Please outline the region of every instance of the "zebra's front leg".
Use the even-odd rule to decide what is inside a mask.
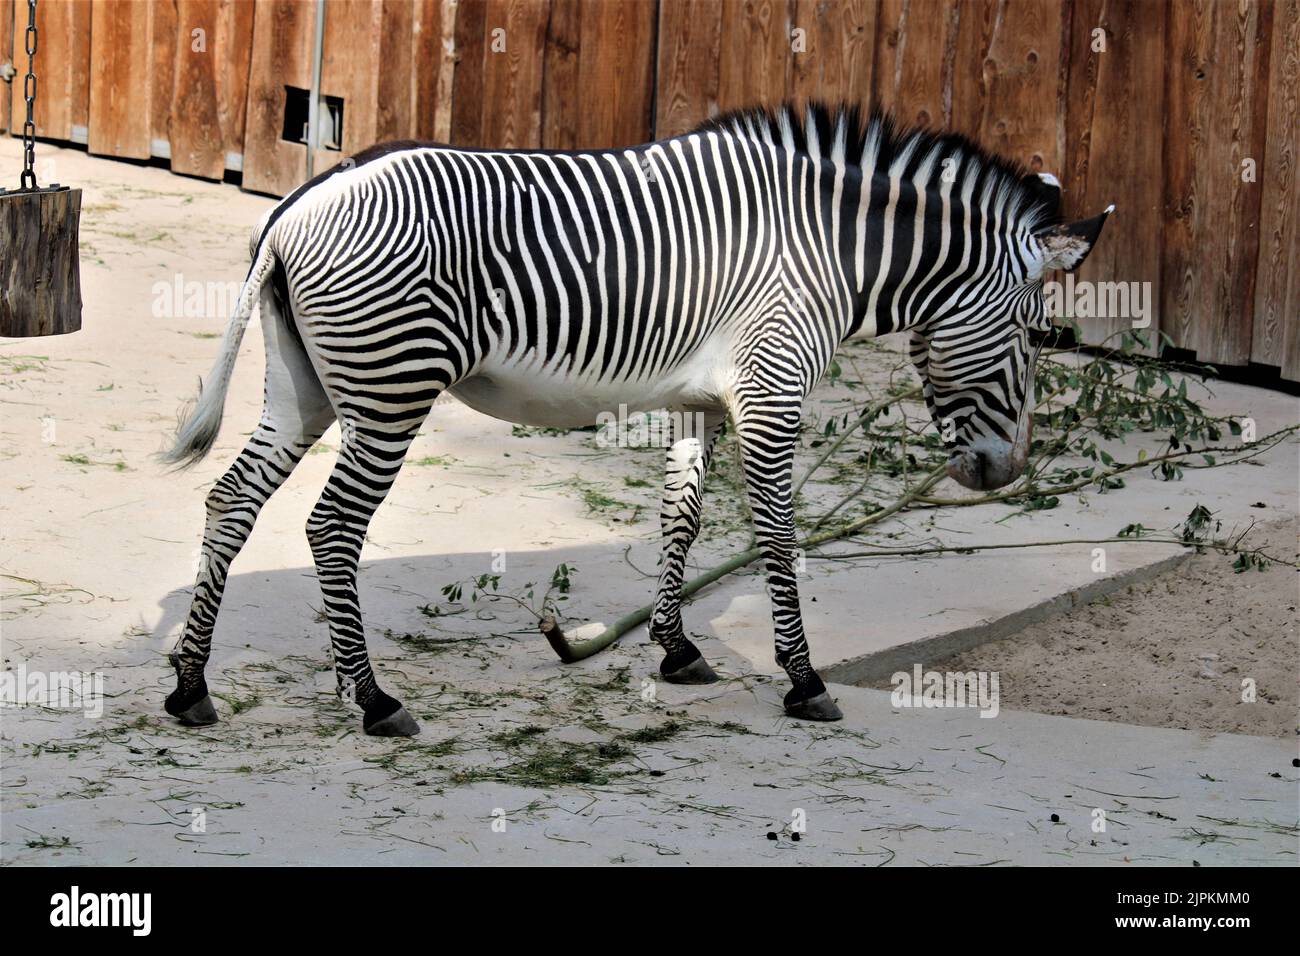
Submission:
[[[368,657],[357,589],[357,574],[361,549],[370,520],[392,486],[419,425],[407,433],[393,434],[348,422],[344,426],[343,447],[330,478],[307,523],[307,532],[325,605],[340,697],[351,689],[357,704],[362,708],[364,732],[378,736],[412,736],[419,733],[419,726],[398,701],[379,688]]]
[[[840,720],[843,715],[812,666],[800,610],[796,573],[799,555],[792,508],[792,468],[800,418],[799,404],[790,402],[748,408],[737,424],[747,487],[757,540],[764,560],[774,620],[776,662],[784,669],[794,685],[784,698],[784,707],[789,716],[818,721]]]
[[[715,442],[721,430],[721,420],[714,423],[705,422],[702,436],[679,437],[676,433],[667,453],[664,496],[661,508],[662,547],[661,567],[650,626],[651,637],[663,647],[666,655],[660,666],[660,674],[671,683],[696,684],[710,683],[719,679],[696,646],[685,635],[681,617],[682,588],[687,554],[699,531],[703,484]]]

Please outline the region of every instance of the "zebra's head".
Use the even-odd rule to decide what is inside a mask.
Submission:
[[[1094,246],[1110,208],[1097,217],[1009,237],[989,274],[973,276],[966,295],[959,296],[953,308],[918,325],[913,330],[909,354],[921,377],[926,403],[948,451],[947,474],[966,488],[986,490],[1002,487],[1019,477],[1028,462],[1033,421],[1035,367],[1042,336],[1052,328],[1043,293],[1043,278],[1055,270],[1074,271]]]

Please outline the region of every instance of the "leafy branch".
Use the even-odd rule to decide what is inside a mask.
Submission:
[[[525,585],[520,595],[500,591],[501,574],[486,574],[449,583],[440,589],[449,604],[463,606],[450,608],[431,603],[420,608],[421,612],[434,618],[463,613],[471,605],[484,601],[489,602],[505,601],[518,605],[539,621],[553,620],[562,616],[557,603],[567,600],[577,568],[562,562],[553,571],[549,585],[542,596],[540,605],[536,606],[536,584],[530,583]]]
[[[1199,376],[1203,384],[1214,369],[1144,356],[1148,341],[1141,332],[1118,332],[1119,344],[1085,353],[1078,348],[1053,352],[1041,357],[1036,370],[1035,437],[1024,474],[1011,489],[956,498],[933,495],[931,490],[944,476],[948,449],[927,423],[918,428],[907,414],[921,394],[920,385],[890,386],[884,397],[826,423],[810,444],[818,454],[792,487],[794,497],[829,464],[862,469],[862,480],[805,528],[797,547],[805,553],[833,541],[849,538],[904,511],[1003,503],[1017,508],[1016,514],[1056,508],[1063,496],[1094,488],[1101,494],[1125,488],[1125,474],[1143,467],[1162,482],[1182,480],[1184,471],[1250,462],[1300,430],[1300,425],[1280,429],[1250,443],[1223,444],[1225,435],[1244,435],[1239,417],[1211,415],[1188,392],[1188,375]],[[982,550],[1088,544],[1158,543],[1235,555],[1234,571],[1263,570],[1279,559],[1244,543],[1250,528],[1236,536],[1213,537],[1222,529],[1207,508],[1197,505],[1177,532],[1154,535],[1140,525],[1129,524],[1114,537],[953,546],[933,544],[817,555],[828,559],[973,553]],[[653,606],[646,605],[619,619],[603,633],[587,641],[569,642],[553,618],[540,618],[542,631],[563,661],[572,662],[594,654],[649,619]],[[683,599],[759,559],[761,551],[752,545],[684,584]],[[1142,448],[1129,460],[1120,460],[1111,443],[1124,443],[1126,436],[1164,432],[1164,450],[1152,455]],[[873,504],[863,496],[875,480],[898,482],[887,504]],[[865,507],[867,513],[827,527],[835,517]]]

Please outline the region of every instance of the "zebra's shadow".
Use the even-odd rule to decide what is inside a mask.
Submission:
[[[553,548],[363,559],[357,581],[369,648],[377,659],[401,654],[391,635],[427,634],[449,640],[466,640],[474,637],[538,635],[536,618],[522,604],[540,610],[548,589],[568,631],[592,621],[610,623],[652,600],[657,577],[658,541],[635,541]],[[227,584],[214,636],[213,663],[246,650],[279,656],[323,652],[328,644],[328,628],[316,572],[311,566],[239,572],[237,562]],[[153,646],[163,655],[174,647],[189,612],[193,590],[191,586],[171,590],[158,601],[159,616],[150,633]],[[722,584],[684,609],[688,630],[708,638],[710,619],[723,611],[729,601]],[[649,640],[642,627],[623,640],[644,643]],[[742,586],[747,593],[756,586],[751,582]]]

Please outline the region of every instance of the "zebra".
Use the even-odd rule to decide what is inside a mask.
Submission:
[[[648,631],[664,652],[659,674],[670,683],[704,684],[718,677],[682,628],[681,601],[686,556],[701,527],[702,487],[714,445],[727,419],[734,429],[772,607],[776,660],[791,680],[784,711],[795,718],[836,721],[842,714],[812,665],[799,607],[791,475],[804,402],[845,340],[905,331],[928,409],[949,452],[947,474],[968,489],[993,489],[1016,479],[1025,466],[1031,441],[1035,336],[1050,329],[1042,288],[1045,275],[1079,267],[1112,208],[1083,222],[1062,221],[1059,183],[1048,174],[1033,175],[958,135],[899,127],[887,113],[818,105],[787,106],[729,112],[679,136],[637,147],[586,151],[484,150],[405,141],[374,146],[302,185],[264,216],[251,235],[251,265],[210,375],[162,460],[181,468],[200,460],[213,446],[241,336],[259,303],[266,350],[264,408],[257,430],[207,496],[202,558],[187,619],[171,659],[178,681],[165,710],[188,725],[216,722],[204,675],[226,576],[264,504],[332,423],[340,423],[342,450],[305,527],[325,603],[339,692],[361,707],[365,732],[386,737],[419,733],[417,722],[378,684],[367,654],[356,582],[363,537],[435,399],[447,392],[477,411],[522,425],[587,426],[605,409],[670,410],[703,428],[669,438],[661,519],[661,566]]]

